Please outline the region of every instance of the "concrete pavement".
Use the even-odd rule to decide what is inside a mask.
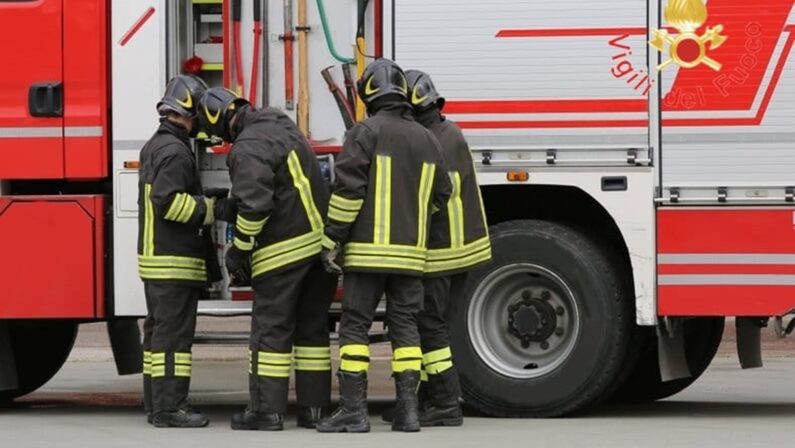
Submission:
[[[765,369],[742,371],[726,346],[703,378],[678,396],[662,402],[635,406],[604,407],[589,415],[576,418],[535,420],[481,418],[470,414],[463,428],[430,428],[418,434],[396,434],[380,421],[379,415],[389,404],[388,398],[392,393],[388,364],[388,347],[377,348],[382,354],[373,364],[370,390],[373,433],[365,435],[323,435],[295,428],[294,415],[288,417],[287,430],[281,433],[235,432],[228,428],[229,417],[244,406],[246,399],[246,350],[242,347],[199,347],[194,368],[193,402],[212,418],[211,427],[198,430],[158,430],[147,425],[140,409],[139,377],[118,377],[100,341],[92,347],[89,341],[102,339],[98,330],[92,326],[81,335],[80,347],[64,368],[48,385],[9,408],[0,409],[0,447],[17,448],[37,447],[70,448],[111,447],[220,447],[253,446],[346,448],[406,446],[419,447],[569,447],[692,447],[767,446],[791,443],[793,435],[791,429],[795,414],[795,359],[783,345],[767,357]]]

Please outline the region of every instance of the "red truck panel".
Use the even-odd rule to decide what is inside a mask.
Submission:
[[[0,48],[7,66],[0,84],[0,179],[100,179],[108,176],[108,81],[109,75],[107,2],[103,0],[38,0],[29,2],[0,2],[0,17],[4,18],[0,31]],[[29,105],[29,92],[32,85],[43,84],[58,85],[62,90],[61,117],[34,116]]]
[[[2,51],[3,71],[0,83],[0,179],[62,178],[64,173],[63,156],[63,117],[33,117],[29,112],[29,88],[36,83],[52,83],[62,81],[62,12],[63,0],[41,0],[33,2],[0,2],[0,15],[2,22],[0,29],[0,47]]]
[[[64,0],[63,33],[63,75],[65,90],[65,134],[64,161],[65,177],[69,179],[98,179],[108,176],[108,73],[109,69],[108,58],[107,2],[95,0]]]
[[[104,212],[106,200],[105,196],[58,196],[54,197],[0,197],[0,244],[5,254],[0,259],[0,318],[100,318],[105,316],[105,217]]]
[[[795,208],[702,208],[694,209],[670,208],[658,210],[657,218],[658,240],[658,313],[664,316],[778,316],[795,309]]]

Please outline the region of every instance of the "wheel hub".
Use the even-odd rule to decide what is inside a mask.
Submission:
[[[514,263],[496,269],[483,278],[473,294],[467,315],[470,340],[477,355],[494,371],[511,378],[524,379],[541,377],[555,370],[565,362],[573,351],[580,334],[580,310],[573,293],[565,281],[554,272],[540,265],[528,263]]]
[[[547,340],[555,331],[557,324],[557,320],[554,308],[547,301],[540,298],[534,298],[529,291],[523,291],[521,300],[508,307],[508,321],[510,334],[521,341],[522,345],[526,348],[532,342],[540,343]],[[547,292],[546,297],[550,296]]]

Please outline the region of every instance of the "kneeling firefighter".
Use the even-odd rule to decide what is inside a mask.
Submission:
[[[450,183],[444,171],[439,144],[430,132],[414,121],[407,97],[407,83],[405,75],[398,65],[388,59],[379,59],[369,65],[357,85],[358,93],[367,107],[370,118],[354,126],[347,135],[335,168],[337,183],[331,197],[323,242],[322,260],[330,272],[345,271],[343,308],[340,325],[340,362],[339,377],[341,400],[339,408],[328,418],[322,420],[317,429],[322,432],[367,432],[370,428],[366,402],[367,374],[370,358],[368,333],[378,304],[385,293],[387,302],[386,320],[393,349],[392,369],[396,384],[397,408],[392,427],[396,431],[420,431],[416,391],[420,377],[422,356],[416,318],[422,303],[422,276],[424,271],[431,210],[444,207],[450,194]]]
[[[210,420],[187,405],[192,367],[191,348],[195,330],[198,303],[208,283],[220,280],[221,275],[210,239],[209,226],[214,220],[215,209],[223,203],[203,193],[190,140],[199,131],[196,117],[198,100],[205,91],[207,85],[200,79],[192,76],[180,75],[169,81],[162,99],[156,106],[161,118],[159,128],[140,152],[138,258],[139,275],[144,282],[147,310],[144,326],[144,404],[148,421],[158,427],[204,427]],[[227,194],[223,191],[216,195],[221,197]]]
[[[250,279],[255,293],[250,341],[250,404],[244,412],[233,415],[231,425],[233,429],[267,430],[283,430],[283,415],[287,412],[288,384],[293,358],[295,362],[297,399],[300,407],[298,421],[299,426],[314,428],[324,407],[329,406],[331,374],[328,311],[337,281],[336,276],[327,274],[318,259],[329,193],[315,154],[306,139],[286,115],[273,108],[255,110],[249,103],[224,88],[212,88],[202,97],[199,114],[205,130],[233,144],[227,160],[232,187],[231,195],[237,202],[233,244],[225,257],[226,267],[233,279],[244,282]]]

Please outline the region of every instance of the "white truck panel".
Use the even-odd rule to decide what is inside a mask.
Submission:
[[[143,0],[134,2],[119,0],[113,0],[111,5],[112,91],[112,122],[113,130],[112,157],[114,198],[113,205],[114,314],[119,316],[130,315],[142,316],[146,314],[143,285],[137,274],[137,207],[133,208],[131,201],[137,201],[137,171],[124,168],[124,161],[137,161],[140,149],[157,127],[159,121],[154,107],[162,94],[167,76],[165,67],[166,35],[165,0]],[[155,13],[123,47],[119,40],[144,14],[151,7],[155,7]]]
[[[623,35],[623,29],[643,30],[647,22],[647,2],[642,0],[616,0],[597,2],[574,0],[547,1],[501,0],[486,2],[478,0],[442,0],[431,2],[420,0],[395,0],[394,58],[405,68],[417,68],[433,74],[434,81],[450,102],[449,117],[461,123],[474,148],[495,149],[520,145],[526,146],[569,148],[597,144],[624,147],[649,147],[647,125],[610,127],[581,125],[581,121],[630,120],[643,122],[648,119],[648,108],[642,107],[624,115],[614,115],[613,111],[571,110],[563,112],[548,105],[539,104],[520,114],[456,114],[453,103],[474,100],[481,103],[503,100],[524,101],[552,100],[557,104],[566,101],[590,100],[608,105],[615,100],[645,100],[644,88],[638,90],[610,72],[618,61],[627,60],[624,66],[634,68],[626,79],[638,73],[637,82],[648,76],[646,34]],[[512,30],[525,30],[529,33],[554,34],[514,37],[502,37]],[[494,125],[489,129],[473,130],[469,123],[486,121]],[[544,126],[542,122],[563,121],[564,125]],[[518,126],[516,122],[532,123]]]

